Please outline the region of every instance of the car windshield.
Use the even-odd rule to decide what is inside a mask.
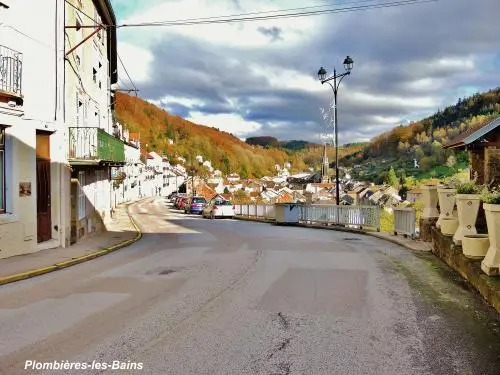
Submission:
[[[205,198],[200,197],[196,197],[192,199],[192,203],[206,203],[206,202]]]
[[[224,206],[229,206],[233,204],[229,201],[224,201],[220,200],[215,202],[215,205]]]

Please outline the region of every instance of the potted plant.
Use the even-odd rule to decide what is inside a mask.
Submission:
[[[468,182],[464,182],[457,185],[457,190],[456,199],[458,218],[459,225],[453,237],[455,244],[460,245],[462,244],[462,240],[465,235],[476,235],[477,231],[475,225],[479,209],[480,201],[480,188],[473,180]]]
[[[439,212],[437,208],[438,200],[437,185],[427,184],[422,187],[422,199],[424,203],[424,207],[422,215],[422,218],[426,219],[430,219],[439,217]]]
[[[491,276],[496,275],[500,275],[500,190],[495,190],[493,191],[484,191],[482,197],[483,202],[483,207],[485,211],[489,238],[489,248],[481,264],[481,268],[486,274]]]
[[[443,183],[445,184],[439,185],[437,191],[440,211],[438,220],[436,224],[437,229],[441,227],[441,222],[445,219],[453,218],[456,217],[456,212],[454,212],[455,205],[456,187],[460,182],[460,180],[454,177],[452,177]]]

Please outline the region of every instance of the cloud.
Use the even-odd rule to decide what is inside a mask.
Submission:
[[[137,80],[141,96],[160,104],[173,113],[223,129],[239,136],[271,135],[283,140],[298,139],[317,141],[323,122],[319,107],[327,107],[333,96],[330,86],[318,82],[316,73],[321,65],[331,72],[334,66],[343,73],[342,61],[347,54],[355,59],[353,72],[341,82],[338,99],[339,121],[339,138],[342,143],[369,139],[407,119],[415,120],[433,113],[469,94],[495,87],[500,80],[497,18],[500,11],[499,0],[481,0],[481,6],[471,6],[470,0],[441,0],[432,3],[385,9],[312,17],[217,25],[132,29],[120,29],[120,46],[123,59],[133,78]],[[119,6],[116,10],[119,24],[122,16],[128,22],[154,21],[206,17],[290,8],[304,6],[300,0],[285,0],[243,2],[235,0],[158,0],[149,7],[136,8],[121,15]],[[124,0],[111,0],[115,6]]]

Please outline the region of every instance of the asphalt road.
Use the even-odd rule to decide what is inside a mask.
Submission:
[[[0,374],[250,374],[254,375],[307,374],[398,374],[461,374],[500,375],[500,318],[458,278],[431,255],[414,253],[391,243],[362,235],[326,230],[286,227],[234,220],[210,220],[168,209],[163,199],[156,199],[133,205],[132,210],[145,235],[141,241],[117,252],[74,267],[0,288]],[[87,370],[32,370],[33,361],[55,363],[87,363]],[[96,363],[112,365],[114,360],[130,370],[97,369]],[[130,369],[141,364],[142,370]]]

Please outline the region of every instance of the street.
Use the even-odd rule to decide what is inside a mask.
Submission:
[[[253,374],[257,375],[290,374],[398,374],[461,374],[500,375],[500,318],[454,274],[430,254],[415,253],[389,242],[353,233],[283,226],[235,220],[212,220],[170,209],[161,197],[131,205],[131,212],[145,235],[140,241],[115,253],[57,272],[0,287],[0,373],[10,375],[31,373],[48,374]],[[141,363],[144,368],[133,370],[25,370],[26,361],[112,362]]]

